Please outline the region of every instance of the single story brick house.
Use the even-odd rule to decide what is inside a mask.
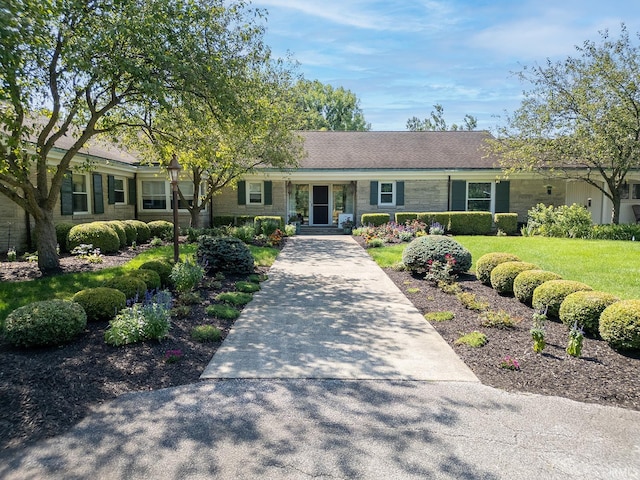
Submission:
[[[611,204],[597,189],[582,182],[545,179],[535,174],[517,174],[505,180],[495,158],[487,157],[481,147],[490,134],[482,131],[428,132],[311,132],[299,132],[304,141],[306,156],[300,160],[298,168],[288,170],[262,169],[240,180],[237,186],[223,189],[202,214],[202,225],[209,226],[219,217],[267,215],[281,216],[285,221],[294,216],[302,216],[305,226],[337,226],[345,215],[358,220],[363,213],[396,212],[454,211],[477,210],[518,213],[519,221],[525,222],[528,209],[540,202],[554,205],[578,203],[588,208],[595,223],[609,223]],[[73,169],[62,187],[56,221],[75,223],[117,219],[172,220],[171,188],[167,175],[156,166],[143,165],[132,155],[111,145],[95,142],[77,154],[76,165],[92,163],[92,171]],[[22,209],[0,194],[0,253],[13,246],[24,252],[28,247],[27,239],[33,230],[33,221]],[[632,205],[640,203],[640,172],[635,172],[629,179],[628,194],[621,207],[621,223],[635,223]],[[51,155],[54,163],[71,144],[71,139],[62,138]],[[179,186],[186,195],[193,191],[193,184],[186,176]],[[180,225],[187,226],[190,218],[186,210],[180,210]]]

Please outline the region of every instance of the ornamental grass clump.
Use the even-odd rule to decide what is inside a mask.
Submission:
[[[476,276],[478,280],[487,285],[491,285],[491,280],[490,276],[493,269],[498,265],[505,262],[516,261],[520,261],[520,258],[513,254],[498,252],[491,253],[487,253],[479,258],[476,263]]]

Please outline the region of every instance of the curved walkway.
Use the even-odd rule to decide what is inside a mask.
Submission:
[[[580,403],[562,398],[510,393],[482,385],[358,245],[350,237],[299,237],[288,243],[271,270],[269,280],[246,309],[204,373],[209,380],[196,384],[123,396],[100,407],[69,432],[21,451],[0,452],[0,479],[305,479],[309,478],[344,479],[613,479],[640,480],[640,412]]]

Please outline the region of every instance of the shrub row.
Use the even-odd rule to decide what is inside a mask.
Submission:
[[[95,248],[99,248],[102,253],[115,253],[122,248],[135,242],[139,244],[148,242],[153,235],[163,239],[170,238],[173,234],[173,226],[170,222],[162,221],[155,221],[148,224],[138,220],[113,220],[111,221],[101,221],[78,224],[62,223],[56,225],[56,237],[61,251],[67,253],[82,244],[91,244]]]
[[[421,221],[429,225],[436,223],[443,225],[448,233],[455,235],[487,235],[491,233],[493,225],[492,216],[491,212],[469,212],[454,211],[450,212],[422,212],[416,213],[408,212],[396,213],[395,219],[397,223],[403,224],[408,221],[417,220]]]

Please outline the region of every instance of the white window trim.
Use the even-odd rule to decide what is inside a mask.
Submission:
[[[264,181],[246,181],[246,206],[260,206],[264,205]],[[250,199],[251,190],[250,185],[253,184],[260,184],[260,196],[261,194],[260,202],[251,202]]]
[[[92,185],[90,176],[88,174],[78,173],[72,173],[72,177],[75,176],[80,176],[84,177],[85,181],[86,192],[75,192],[73,181],[72,182],[72,205],[74,205],[74,196],[82,194],[86,195],[87,202],[87,210],[80,211],[76,211],[74,207],[73,211],[73,215],[87,215],[91,213],[92,207],[92,198],[91,193]]]
[[[173,198],[173,188],[170,181],[164,181],[165,185],[165,192],[164,192],[166,208],[164,209],[144,209],[144,193],[139,194],[139,207],[141,211],[150,212],[171,212],[172,210],[171,206]],[[162,182],[162,180],[152,179],[141,179],[138,187],[141,193],[143,192],[142,182]],[[204,181],[200,185],[200,197],[202,198],[206,191],[206,185]],[[193,183],[188,179],[180,180],[179,183]],[[188,209],[179,207],[178,212],[188,212]],[[206,203],[204,211],[208,211],[208,202]],[[178,196],[178,204],[181,202]],[[258,205],[257,203],[252,205]]]
[[[396,199],[397,187],[395,181],[378,181],[378,206],[383,207],[396,207]],[[390,203],[386,202],[382,203],[382,197],[383,193],[388,196],[388,192],[382,192],[382,184],[392,184],[392,202]]]
[[[473,181],[467,181],[466,186],[466,194],[465,211],[469,211],[469,184],[484,183],[489,183],[491,191],[489,201],[490,206],[490,210],[489,210],[492,214],[495,213],[495,203],[496,185],[496,181],[488,181],[477,180]],[[487,200],[485,199],[474,199],[477,200]]]
[[[115,182],[118,181],[122,181],[123,187],[123,193],[124,201],[120,202],[116,201],[114,205],[127,205],[128,196],[127,187],[127,179],[126,177],[114,176],[114,196],[116,191],[115,186]]]

